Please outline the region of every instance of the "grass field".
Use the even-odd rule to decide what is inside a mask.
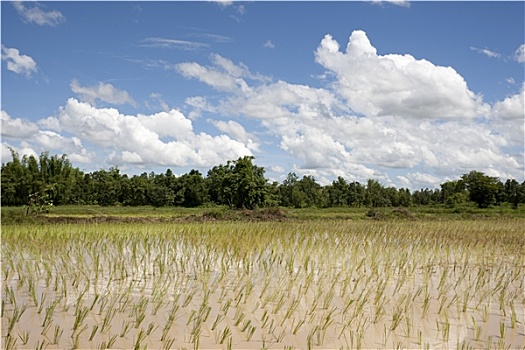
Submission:
[[[395,216],[396,220],[373,220],[363,211],[285,212],[283,216],[292,220],[223,220],[131,222],[91,222],[2,225],[2,348],[68,348],[309,349],[402,348],[525,349],[525,276],[523,219],[503,217],[480,220],[427,220],[415,213],[399,215],[386,211],[386,217]],[[135,216],[146,217],[145,212],[153,211],[166,218],[200,216],[206,211],[172,211],[138,207]],[[71,208],[67,216],[84,215]],[[118,211],[95,214],[119,216]],[[225,215],[221,208],[208,209]]]
[[[511,209],[508,204],[479,210],[474,204],[470,203],[458,207],[450,208],[441,205],[404,208],[377,208],[371,209],[367,207],[314,208],[293,209],[287,208],[265,208],[253,211],[231,210],[222,206],[213,206],[193,208],[175,207],[163,207],[157,208],[149,206],[132,207],[128,206],[109,206],[87,205],[50,207],[38,216],[32,215],[26,215],[26,208],[18,207],[1,207],[1,213],[2,225],[53,221],[53,218],[72,218],[82,219],[103,218],[120,219],[124,218],[137,221],[142,218],[148,221],[182,221],[186,218],[194,219],[203,217],[230,220],[240,220],[261,218],[267,220],[283,219],[298,220],[325,220],[329,219],[360,220],[398,220],[438,220],[501,219],[518,218],[525,219],[525,206],[521,204],[518,210]]]

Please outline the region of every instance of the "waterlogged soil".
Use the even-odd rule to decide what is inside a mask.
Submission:
[[[278,222],[288,220],[289,218],[285,211],[277,208],[267,208],[269,209],[251,210],[231,210],[223,212],[216,212],[212,211],[199,214],[194,214],[182,216],[161,216],[157,217],[145,216],[119,216],[105,215],[83,216],[68,216],[62,215],[58,216],[48,215],[42,215],[38,218],[43,222],[53,224],[70,224],[125,223],[180,223],[226,221],[276,221]]]
[[[367,223],[351,224],[335,221],[303,223],[223,223],[204,222],[189,224],[128,223],[74,224],[38,227],[7,227],[3,230],[2,255],[2,348],[120,348],[278,349],[401,348],[425,349],[488,348],[525,349],[524,240],[515,222],[396,223]]]

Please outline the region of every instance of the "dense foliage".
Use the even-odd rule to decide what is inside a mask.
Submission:
[[[195,169],[177,178],[169,168],[165,173],[156,174],[152,172],[130,177],[115,167],[90,173],[85,173],[73,167],[65,155],[59,156],[42,153],[38,159],[33,156],[20,157],[12,150],[12,160],[1,167],[1,192],[2,206],[25,206],[37,208],[48,205],[85,204],[139,206],[143,205],[195,207],[208,204],[226,205],[232,208],[250,209],[268,206],[280,206],[300,208],[311,207],[383,207],[387,206],[404,207],[437,204],[442,204],[452,207],[470,201],[475,202],[480,209],[506,202],[516,208],[525,202],[525,182],[520,183],[514,179],[509,179],[504,182],[495,177],[491,177],[477,171],[472,171],[459,179],[442,183],[439,189],[423,189],[411,192],[407,189],[384,186],[376,180],[369,179],[366,184],[349,182],[340,176],[330,184],[322,187],[312,176],[299,177],[291,172],[282,183],[270,182],[264,177],[265,169],[253,164],[254,158],[248,156],[216,166],[209,170],[206,177]]]

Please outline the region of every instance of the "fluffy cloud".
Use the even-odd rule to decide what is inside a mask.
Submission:
[[[259,144],[256,137],[250,133],[248,133],[242,125],[237,122],[232,120],[228,121],[215,120],[209,119],[208,121],[217,127],[221,131],[227,134],[231,137],[244,143],[251,150],[256,152],[260,152]]]
[[[74,80],[71,87],[84,101],[72,98],[54,115],[33,123],[2,113],[2,135],[15,143],[16,149],[25,151],[65,149],[72,161],[87,162],[105,156],[110,165],[132,164],[137,167],[153,166],[210,167],[243,156],[265,152],[267,148],[280,148],[286,155],[279,155],[279,161],[286,158],[288,165],[273,159],[263,166],[280,176],[291,170],[301,175],[311,175],[325,185],[338,176],[363,183],[373,177],[384,184],[413,188],[434,188],[442,182],[473,170],[482,171],[492,176],[523,178],[523,131],[525,89],[490,106],[469,90],[465,81],[453,68],[437,66],[427,60],[417,60],[409,55],[379,55],[364,32],[352,32],[345,52],[341,52],[338,44],[330,35],[324,38],[317,49],[315,59],[326,71],[329,81],[323,88],[272,80],[253,72],[245,65],[218,55],[210,55],[210,65],[188,62],[174,65],[164,64],[157,67],[175,70],[186,78],[198,80],[217,90],[212,97],[195,96],[187,97],[184,112],[163,105],[164,111],[150,114],[126,115],[115,108],[99,108],[94,103],[99,101],[115,104],[134,103],[129,94],[106,83],[84,88]],[[194,120],[202,116],[218,130],[218,136],[195,130]],[[162,104],[162,96],[152,93],[151,98]]]
[[[525,84],[523,84],[520,92],[495,103],[492,108],[492,115],[491,124],[493,128],[493,132],[498,135],[504,135],[508,145],[519,145],[515,148],[521,149],[521,153],[523,151],[525,139],[524,127],[525,115]]]
[[[186,63],[182,63],[177,66],[177,68],[180,74],[187,78],[196,78],[205,83],[220,91],[230,91],[236,88],[237,84],[235,78],[223,72],[220,72],[216,70],[204,67],[194,62],[190,62]]]
[[[525,82],[522,86],[520,93],[506,98],[504,100],[496,102],[491,110],[496,117],[504,119],[519,119],[523,121],[525,118]]]
[[[427,173],[415,172],[417,173],[409,173],[404,176],[397,176],[399,182],[405,186],[413,186],[416,188],[421,189],[428,188],[432,189],[434,188],[438,188],[443,181],[444,180],[437,177]]]
[[[82,144],[80,140],[76,137],[68,138],[61,135],[57,133],[52,131],[45,131],[39,131],[34,137],[33,141],[40,145],[42,149],[51,150],[60,150],[65,153],[70,153],[82,149]]]
[[[130,97],[127,91],[123,91],[116,88],[111,84],[107,84],[100,82],[97,86],[85,87],[80,86],[77,80],[71,80],[70,87],[73,92],[79,95],[82,100],[91,104],[95,105],[97,100],[108,103],[118,105],[126,104],[127,103],[136,106],[136,102]]]
[[[116,164],[130,162],[135,163],[174,166],[195,166],[204,167],[218,164],[246,155],[253,155],[247,146],[224,135],[214,137],[205,133],[195,133],[190,120],[184,117],[181,112],[174,110],[148,115],[129,116],[121,114],[116,108],[97,108],[87,103],[73,99],[69,99],[65,106],[61,107],[57,116],[46,119],[46,125],[60,125],[60,129],[73,135],[97,148],[102,148],[113,152],[108,159]]]
[[[36,2],[31,2],[32,6],[27,8],[21,1],[14,1],[13,5],[23,19],[23,20],[31,23],[32,22],[42,26],[45,25],[55,26],[65,20],[65,18],[60,12],[55,10],[47,12],[43,10],[41,5]]]
[[[352,34],[345,53],[339,52],[339,44],[328,35],[323,39],[316,53],[316,59],[334,79],[325,89],[279,81],[249,80],[249,68],[224,59],[229,64],[220,66],[215,59],[210,67],[191,62],[179,67],[181,74],[188,78],[198,79],[223,93],[223,98],[214,104],[204,98],[194,97],[192,105],[199,108],[200,113],[207,110],[227,116],[234,116],[242,130],[245,120],[255,120],[276,138],[279,147],[299,163],[295,168],[298,174],[311,174],[322,183],[341,175],[351,181],[365,181],[370,178],[375,178],[387,185],[395,184],[405,186],[409,183],[435,187],[448,176],[455,177],[474,169],[507,177],[521,178],[523,171],[523,130],[523,92],[490,106],[468,89],[465,81],[453,68],[437,66],[426,60],[417,60],[411,56],[394,54],[379,56],[364,32],[357,31]],[[392,168],[407,172],[391,180],[388,174]],[[215,125],[227,133],[228,123],[216,120]]]
[[[178,110],[173,110],[166,112],[162,112],[151,115],[143,115],[139,114],[137,118],[143,126],[155,133],[160,137],[165,137],[185,139],[193,135],[193,129],[192,122],[183,115]]]
[[[2,51],[1,59],[7,61],[7,69],[18,74],[22,74],[29,78],[33,73],[37,72],[37,65],[35,61],[30,56],[26,55],[21,55],[18,49],[12,48],[8,48],[3,45],[1,45]]]
[[[21,118],[12,118],[7,112],[3,111],[1,113],[1,133],[2,137],[6,138],[19,139],[24,139],[31,138],[39,129],[37,125],[31,122],[22,120]]]
[[[326,35],[316,51],[316,61],[328,70],[335,78],[333,87],[355,112],[371,117],[375,116],[394,115],[423,119],[446,118],[470,118],[487,113],[488,107],[482,103],[481,98],[469,90],[465,81],[453,68],[437,66],[426,60],[416,60],[413,56],[393,54],[380,56],[370,42],[365,32],[355,31],[351,34],[345,53],[339,51],[339,45],[330,35]]]
[[[213,66],[209,67],[205,67],[195,62],[187,62],[178,64],[174,67],[180,74],[187,78],[195,78],[212,87],[219,91],[242,93],[248,93],[248,86],[246,82],[247,79],[262,82],[266,82],[270,79],[257,74],[252,74],[246,66],[242,64],[236,65],[232,61],[217,54],[213,54],[209,57],[212,62]]]
[[[65,153],[69,155],[70,160],[85,163],[91,160],[94,157],[85,150],[80,139],[76,137],[69,137],[61,135],[56,132],[49,130],[41,130],[38,126],[42,126],[46,129],[51,118],[47,118],[45,122],[34,123],[18,118],[13,119],[7,112],[2,111],[1,119],[2,123],[2,138],[17,141],[19,145],[9,145],[21,155],[37,155],[35,149],[39,149],[43,151],[51,151],[59,153]],[[6,156],[6,150],[7,144],[3,144],[2,158],[10,159],[10,154]],[[49,123],[55,127],[58,123]]]

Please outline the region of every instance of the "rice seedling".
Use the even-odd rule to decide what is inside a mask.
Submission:
[[[172,349],[173,344],[175,341],[175,339],[174,338],[170,338],[165,340],[163,340],[162,348],[163,350],[167,350]]]
[[[27,309],[27,306],[28,305],[24,304],[19,307],[18,305],[14,305],[14,307],[11,314],[6,317],[8,325],[7,330],[7,336],[11,336],[14,327],[19,320]],[[16,337],[15,340],[16,342]]]
[[[79,326],[83,324],[83,322],[87,316],[89,312],[89,308],[81,306],[79,307],[77,307],[77,309],[75,312],[75,319],[73,325],[73,329],[74,331],[78,329]]]
[[[231,337],[232,334],[230,329],[231,328],[227,327],[220,332],[218,332],[218,336],[216,338],[218,344],[224,344],[224,343],[227,339]]]
[[[89,326],[85,325],[77,331],[75,330],[73,331],[72,338],[73,339],[72,346],[73,349],[78,349],[79,347],[80,342],[80,338],[83,332],[89,328],[87,327]]]
[[[146,337],[146,335],[142,328],[138,334],[134,342],[134,350],[138,350],[141,349],[142,342]]]
[[[28,342],[30,337],[30,333],[29,331],[25,331],[23,332],[18,334],[20,341],[21,339],[22,345],[27,345]]]
[[[505,338],[505,324],[504,322],[500,322],[499,327],[500,335],[500,337],[503,341]]]
[[[392,313],[392,319],[390,327],[390,330],[393,331],[398,327],[402,320],[404,316],[403,310],[398,307],[399,308],[395,308]]]
[[[35,348],[37,350],[42,350],[47,348],[48,344],[49,343],[45,340],[41,340],[43,341],[37,341]]]
[[[63,333],[63,329],[59,326],[61,325],[55,325],[55,327],[53,335],[53,339],[51,343],[51,345],[57,345],[59,342]]]
[[[92,341],[99,327],[98,325],[93,325],[91,333],[89,339],[89,341]]]

